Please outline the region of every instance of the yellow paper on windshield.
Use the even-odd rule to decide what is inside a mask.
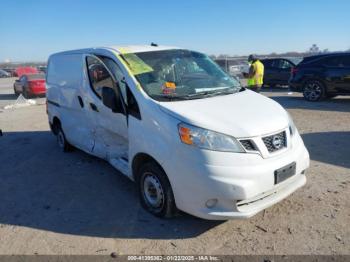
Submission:
[[[128,50],[123,48],[122,50],[122,48],[118,50],[121,52],[122,56],[126,62],[131,72],[135,75],[141,74],[154,71],[152,70],[154,69],[147,64],[135,54],[133,53],[128,52]]]

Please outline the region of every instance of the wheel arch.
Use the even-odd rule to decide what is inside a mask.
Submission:
[[[159,166],[164,172],[167,175],[164,169],[160,163],[153,157],[150,154],[142,152],[139,152],[133,157],[131,165],[132,177],[132,178],[135,182],[137,178],[137,173],[139,169],[142,165],[143,164],[147,162],[153,162]],[[169,181],[169,178],[168,179]]]
[[[320,82],[324,87],[326,92],[328,90],[328,86],[326,82],[322,77],[316,76],[306,76],[308,77],[304,77],[304,79],[302,81],[302,88],[304,89],[306,83],[312,81],[316,81]]]

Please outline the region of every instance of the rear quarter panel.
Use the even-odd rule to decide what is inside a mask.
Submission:
[[[86,146],[90,148],[86,141],[92,141],[91,137],[91,132],[87,127],[87,120],[85,111],[79,104],[78,96],[82,96],[83,70],[83,54],[60,54],[51,56],[49,60],[47,78],[46,80],[49,120],[52,124],[54,116],[59,118],[62,128],[68,141],[81,149],[86,150]]]

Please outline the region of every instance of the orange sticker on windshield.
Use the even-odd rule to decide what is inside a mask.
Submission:
[[[175,89],[176,87],[175,83],[173,82],[165,82],[165,87],[168,88]]]

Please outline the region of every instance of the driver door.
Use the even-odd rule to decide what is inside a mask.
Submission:
[[[123,97],[123,93],[120,88],[119,81],[113,74],[100,57],[92,55],[86,55],[86,65],[88,80],[88,91],[86,97],[87,111],[90,119],[93,123],[94,127],[92,132],[95,140],[95,142],[92,153],[109,161],[112,165],[125,174],[128,172],[128,131],[126,114],[126,110],[122,113],[116,113],[102,103],[102,88],[107,87],[112,89],[117,93],[121,93],[121,97]],[[121,98],[118,102],[125,105]]]

